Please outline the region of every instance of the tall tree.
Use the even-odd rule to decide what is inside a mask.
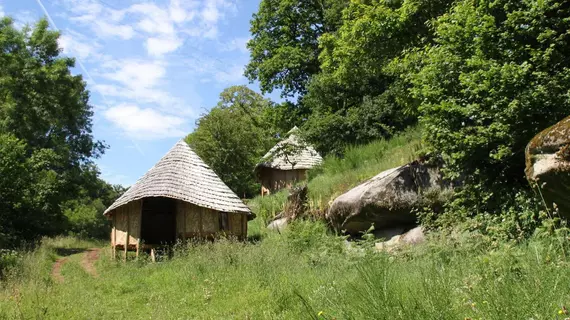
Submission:
[[[253,175],[253,170],[256,164],[274,143],[278,131],[274,124],[275,119],[274,106],[270,101],[245,86],[235,86],[225,89],[220,95],[220,100],[216,106],[198,119],[195,131],[188,135],[186,140],[193,149],[220,177],[237,195],[249,197],[257,193],[258,187]]]
[[[19,192],[11,193],[11,200],[1,203],[0,220],[14,222],[2,233],[12,235],[13,241],[23,238],[28,239],[45,234],[54,234],[63,216],[60,205],[78,195],[79,185],[92,178],[91,169],[92,159],[103,153],[104,143],[94,140],[91,131],[92,110],[88,103],[89,94],[82,77],[72,75],[70,70],[74,65],[74,59],[61,56],[57,41],[59,33],[50,30],[45,19],[39,21],[33,28],[25,26],[21,31],[15,28],[10,18],[2,18],[0,23],[0,134],[2,141],[2,160],[0,171],[11,173],[6,175],[0,175],[0,184],[10,188],[10,184],[18,186]]]
[[[416,67],[418,60],[413,53],[418,49],[433,42],[433,31],[430,27],[432,21],[446,12],[452,4],[452,0],[403,0],[399,1],[383,0],[369,0],[365,1],[354,1],[342,12],[342,24],[337,30],[323,34],[319,40],[321,51],[319,58],[322,72],[312,78],[302,103],[313,113],[305,128],[310,138],[321,152],[338,152],[344,149],[345,144],[366,143],[371,140],[386,137],[414,122],[417,118],[417,101],[410,98],[407,74]],[[328,135],[332,139],[322,139]],[[407,56],[404,62],[400,61]]]
[[[271,92],[275,89],[281,89],[283,98],[306,93],[306,85],[309,79],[320,71],[320,66],[318,58],[320,52],[318,40],[321,35],[328,32],[332,32],[340,26],[342,9],[350,2],[347,0],[262,0],[257,13],[252,16],[251,27],[252,38],[247,46],[252,57],[244,72],[250,81],[259,80],[262,92]]]
[[[570,91],[570,38],[570,6],[568,2],[553,1],[485,0],[464,0],[455,5],[451,12],[441,17],[436,23],[436,45],[426,48],[423,68],[414,76],[414,93],[422,102],[420,107],[421,121],[424,125],[426,141],[432,152],[442,154],[447,164],[447,174],[453,177],[464,177],[467,186],[462,199],[469,213],[497,212],[509,197],[528,185],[524,178],[524,148],[531,138],[543,129],[567,116],[570,111],[568,95]]]

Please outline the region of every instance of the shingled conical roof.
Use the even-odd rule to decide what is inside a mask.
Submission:
[[[299,130],[296,126],[288,132],[289,137],[281,141],[268,151],[261,162],[255,168],[266,167],[282,170],[305,169],[310,169],[317,165],[321,164],[323,160],[317,151],[313,147],[302,140],[298,134]],[[287,146],[293,147],[288,150],[292,152],[287,155]]]
[[[185,201],[203,207],[224,212],[252,213],[249,209],[239,198],[200,158],[182,139],[141,178],[132,186],[103,213],[107,214],[114,209],[133,201],[147,197],[166,197]]]

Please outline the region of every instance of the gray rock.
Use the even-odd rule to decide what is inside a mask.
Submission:
[[[286,218],[280,218],[270,222],[267,227],[267,229],[274,231],[281,232],[285,229],[288,224],[288,219]]]
[[[570,218],[570,116],[546,129],[534,137],[527,146],[525,154],[526,164],[525,174],[532,187],[539,192],[547,206],[552,210],[556,211],[563,217]]]
[[[424,231],[422,227],[416,227],[403,234],[393,236],[389,241],[379,242],[375,244],[376,249],[380,251],[390,251],[396,247],[404,245],[410,245],[417,244],[425,242],[425,238]]]
[[[332,226],[339,231],[343,230],[351,234],[356,234],[368,230],[373,223],[377,230],[399,227],[408,229],[417,225],[417,218],[413,209],[422,206],[429,205],[433,206],[440,205],[441,195],[451,187],[442,178],[439,170],[436,166],[432,166],[416,161],[412,163],[385,171],[352,189],[335,199],[331,205],[326,215]]]

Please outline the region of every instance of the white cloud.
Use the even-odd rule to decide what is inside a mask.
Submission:
[[[226,43],[221,43],[221,50],[224,51],[239,51],[243,53],[248,53],[247,44],[251,38],[249,37],[238,37],[232,39]]]
[[[215,73],[215,78],[214,80],[219,83],[234,83],[239,82],[245,79],[243,75],[244,71],[244,66],[240,65],[235,65],[228,68],[229,69],[223,71],[219,71]]]
[[[146,40],[145,46],[149,54],[153,56],[161,56],[167,53],[173,52],[177,49],[183,44],[182,40],[176,37],[170,38],[161,38],[151,37]]]
[[[199,6],[199,1],[184,0],[183,2],[180,0],[170,0],[169,13],[172,20],[177,23],[181,23],[185,21],[189,21],[193,20],[196,15],[195,9]]]
[[[152,3],[140,3],[134,5],[127,9],[130,12],[140,15],[140,19],[137,25],[138,28],[147,33],[152,34],[164,34],[171,35],[175,33],[175,28],[167,10],[163,9]]]
[[[150,61],[130,59],[123,59],[125,60],[112,61],[105,64],[106,67],[115,70],[113,71],[102,74],[106,78],[118,82],[131,89],[148,89],[157,85],[161,79],[166,75],[166,67],[160,61]]]
[[[209,2],[207,6],[203,9],[201,15],[203,20],[208,23],[216,23],[220,17],[220,15],[219,11],[217,7],[213,2]]]
[[[100,57],[98,52],[99,46],[98,44],[88,43],[84,36],[74,32],[68,32],[61,35],[58,41],[59,46],[63,49],[63,53],[67,55],[77,57],[83,60],[94,57]]]
[[[131,26],[122,24],[116,24],[110,23],[103,21],[98,21],[94,23],[96,24],[95,32],[99,35],[103,37],[111,36],[112,37],[118,37],[125,40],[131,39],[135,34],[134,30]]]
[[[3,10],[3,8],[1,4],[0,7],[0,17],[3,17],[5,14]]]
[[[107,120],[113,123],[118,127],[124,130],[127,135],[134,139],[156,139],[176,137],[182,137],[188,132],[185,128],[186,120],[180,117],[164,114],[149,108],[141,108],[135,105],[127,104],[122,104],[117,106],[109,108],[104,114]]]

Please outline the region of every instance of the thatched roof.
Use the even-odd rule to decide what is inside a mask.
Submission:
[[[289,137],[281,141],[268,151],[261,162],[256,166],[256,170],[262,167],[272,168],[282,170],[305,169],[310,169],[322,163],[323,159],[316,150],[301,139],[298,134],[299,129],[296,126],[288,132]],[[289,153],[286,150],[294,151]]]
[[[107,209],[104,214],[108,214],[112,210],[135,200],[147,197],[166,197],[185,201],[203,207],[224,212],[238,212],[251,214],[250,210],[239,198],[198,156],[182,139],[141,178]]]

